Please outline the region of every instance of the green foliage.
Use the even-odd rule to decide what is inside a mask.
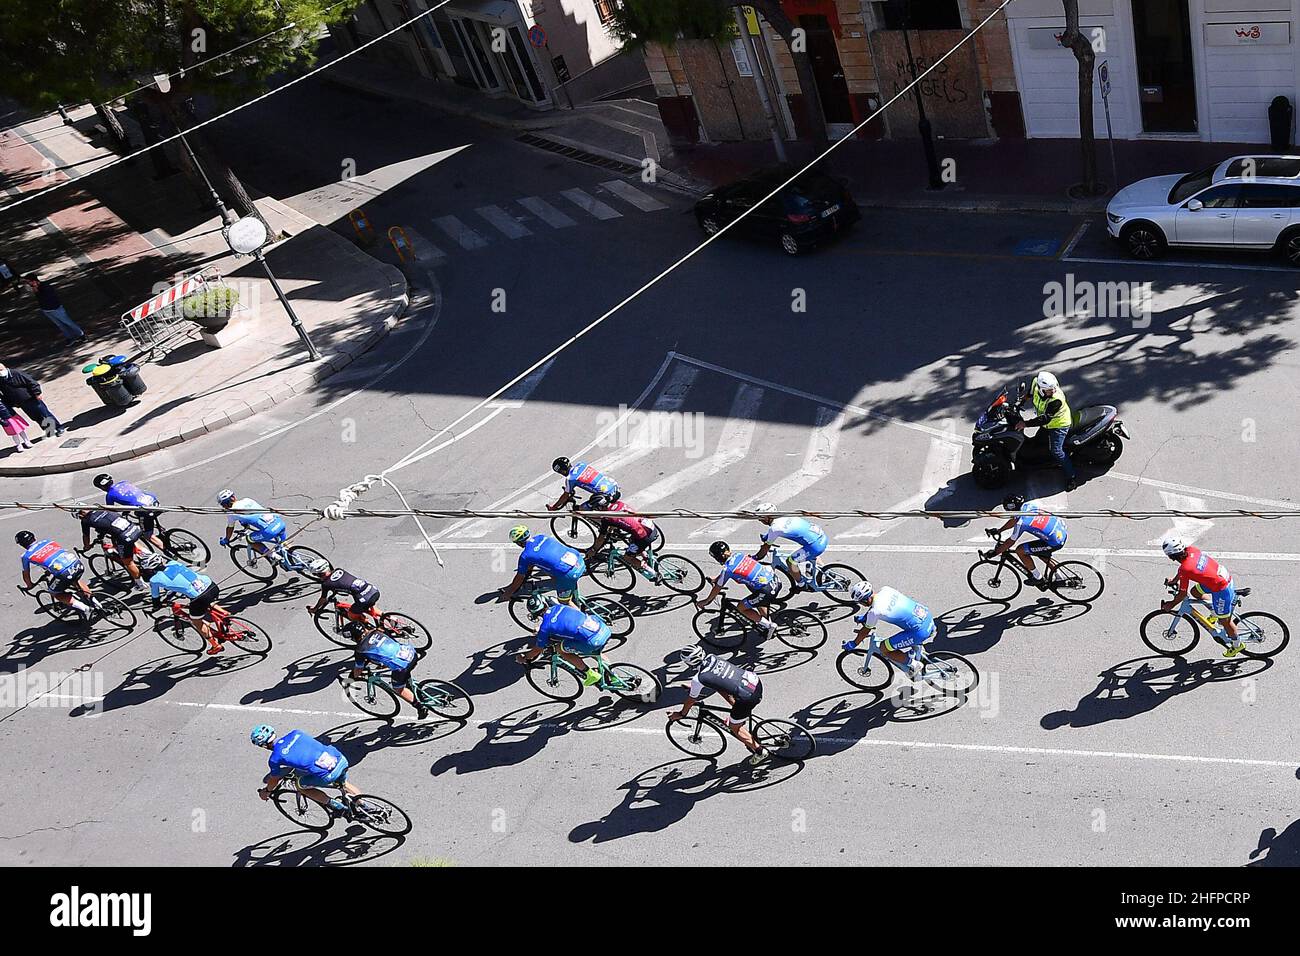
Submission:
[[[714,40],[728,42],[737,35],[732,3],[721,0],[626,0],[617,8],[609,27],[611,34],[624,45],[637,48],[651,42],[671,47],[678,38]]]
[[[183,314],[187,319],[217,318],[229,315],[240,298],[236,289],[226,286],[217,286],[190,295],[184,298],[181,303]]]
[[[173,73],[292,23],[296,25],[209,66],[173,79],[173,86],[188,93],[209,93],[226,100],[264,87],[272,74],[305,66],[314,60],[314,36],[324,24],[348,17],[363,0],[141,0],[0,0],[0,93],[28,106],[47,109],[58,103],[106,102],[162,73]]]

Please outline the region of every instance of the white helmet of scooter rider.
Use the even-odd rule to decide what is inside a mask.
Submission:
[[[1041,394],[1048,395],[1054,393],[1058,387],[1058,381],[1055,375],[1049,371],[1044,370],[1039,372],[1036,378],[1036,384]]]

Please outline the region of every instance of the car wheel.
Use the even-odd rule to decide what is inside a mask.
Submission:
[[[707,235],[715,235],[721,228],[717,219],[711,215],[705,215],[700,220],[700,226]]]
[[[1295,230],[1285,234],[1279,239],[1278,248],[1285,259],[1290,265],[1300,267],[1300,230]]]
[[[795,237],[789,233],[783,232],[781,235],[781,244],[783,251],[789,255],[794,256],[800,254],[801,249]]]
[[[1166,247],[1166,239],[1159,228],[1150,223],[1140,222],[1126,227],[1121,236],[1124,247],[1130,257],[1142,260],[1150,260],[1160,258],[1164,254]]]

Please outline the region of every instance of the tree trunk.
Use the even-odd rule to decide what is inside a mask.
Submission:
[[[828,142],[825,116],[818,92],[815,73],[807,51],[798,52],[794,51],[794,35],[795,25],[789,18],[780,4],[780,0],[747,0],[746,4],[733,4],[733,6],[751,5],[781,36],[790,50],[803,98],[808,109],[815,143],[820,147],[825,147]]]
[[[1062,0],[1066,21],[1066,29],[1061,38],[1061,44],[1072,51],[1078,63],[1080,138],[1082,183],[1085,194],[1091,196],[1099,192],[1097,174],[1093,108],[1093,81],[1095,54],[1092,44],[1079,30],[1079,0]]]
[[[111,104],[94,103],[93,107],[97,115],[103,123],[114,150],[124,155],[130,153],[130,146],[125,132]]]

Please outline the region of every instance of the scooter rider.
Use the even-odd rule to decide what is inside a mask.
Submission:
[[[1077,487],[1076,471],[1074,465],[1065,449],[1065,439],[1072,425],[1072,412],[1056,376],[1050,371],[1042,370],[1032,379],[1024,382],[1026,397],[1021,407],[1031,405],[1036,415],[1023,421],[1027,427],[1040,426],[1046,429],[1049,450],[1065,475],[1067,492]]]

